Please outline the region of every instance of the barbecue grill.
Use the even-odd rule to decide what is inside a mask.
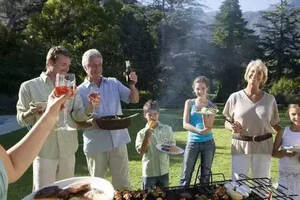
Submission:
[[[210,181],[209,183],[205,184],[198,183],[187,187],[180,186],[165,188],[163,189],[166,193],[166,199],[170,200],[189,199],[193,200],[196,199],[201,199],[197,197],[202,195],[202,199],[205,199],[205,196],[208,199],[216,199],[215,194],[216,189],[223,186],[227,183],[233,180],[226,180],[224,174],[219,173],[217,174],[211,174]],[[287,188],[281,185],[276,188],[273,186],[271,180],[268,178],[250,178],[243,174],[240,174],[239,177],[240,179],[235,181],[240,185],[245,185],[249,187],[252,191],[248,197],[242,199],[249,200],[255,200],[272,199],[289,200],[293,200],[293,197],[298,195],[287,195]],[[191,194],[192,198],[182,198],[182,196],[189,196],[185,194]],[[217,199],[224,199],[221,195]],[[218,181],[214,181],[215,178]]]
[[[224,174],[220,173],[216,174],[211,174],[209,183],[204,184],[198,183],[188,186],[182,186],[168,187],[156,190],[157,189],[141,191],[126,191],[126,193],[131,193],[131,198],[115,198],[115,200],[180,200],[203,200],[207,199],[216,200],[228,200],[233,199],[226,194],[221,196],[217,191],[225,191],[224,185],[227,183],[232,182],[232,180],[226,180]],[[250,178],[245,175],[241,174],[239,176],[240,179],[236,181],[239,185],[244,185],[248,186],[251,190],[251,192],[247,198],[242,198],[245,200],[265,200],[263,199],[293,200],[293,197],[298,195],[287,195],[287,188],[281,185],[275,188],[269,178]],[[142,193],[138,195],[137,193]],[[145,194],[147,196],[145,199]]]

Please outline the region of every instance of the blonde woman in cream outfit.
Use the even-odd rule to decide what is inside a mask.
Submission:
[[[279,120],[279,115],[275,97],[263,91],[261,88],[266,82],[268,77],[268,70],[264,63],[260,60],[253,60],[248,65],[244,77],[247,83],[247,87],[230,95],[230,96],[226,103],[222,114],[229,120],[225,122],[225,128],[226,128],[232,131],[232,178],[235,179],[238,177],[234,174],[243,174],[247,175],[251,171],[252,178],[263,177],[269,177],[270,173],[272,149],[273,144],[272,133],[280,131]]]

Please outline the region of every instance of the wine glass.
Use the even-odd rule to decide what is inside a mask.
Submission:
[[[97,114],[96,107],[98,106],[94,103],[98,101],[99,101],[100,97],[100,94],[98,86],[96,84],[92,84],[90,89],[89,98],[90,98],[92,102],[93,110],[91,114],[94,116],[98,115]]]
[[[70,91],[72,92],[72,96],[74,91],[76,87],[76,81],[75,74],[69,73],[67,74],[56,74],[55,93],[58,96],[64,95]],[[67,107],[68,101],[66,101],[64,106],[65,106],[63,110],[63,118],[62,123],[60,119],[60,126],[55,130],[75,130],[75,128],[69,126],[68,123],[67,119],[68,115],[68,111]]]

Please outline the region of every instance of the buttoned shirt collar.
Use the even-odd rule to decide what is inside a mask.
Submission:
[[[84,84],[87,89],[88,87],[89,89],[90,85],[96,84],[90,81],[86,78],[84,80]],[[107,78],[102,76],[101,75],[100,84],[101,87],[101,84],[105,84],[107,82]]]

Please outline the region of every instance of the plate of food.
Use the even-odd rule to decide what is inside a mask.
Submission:
[[[218,107],[203,107],[200,109],[195,111],[198,113],[206,115],[214,115],[218,113],[220,111],[216,108]]]
[[[158,150],[164,153],[166,153],[172,155],[178,155],[184,153],[184,150],[181,148],[177,146],[173,145],[161,144],[157,144],[156,147]]]
[[[294,146],[283,146],[282,148],[289,151],[294,152],[300,152],[300,145],[296,145]]]
[[[37,191],[32,193],[24,198],[22,200],[83,200],[81,199],[88,200],[112,200],[114,196],[114,189],[111,183],[104,179],[96,177],[73,177],[73,178],[61,180],[56,182]]]
[[[99,118],[96,118],[94,119],[97,125],[100,129],[109,130],[115,130],[127,128],[131,125],[131,119],[139,114],[140,113],[134,113],[136,114],[128,115],[115,115],[103,116]]]

